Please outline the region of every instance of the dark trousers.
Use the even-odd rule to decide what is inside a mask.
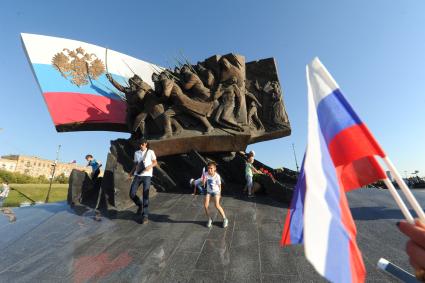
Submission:
[[[96,183],[98,181],[98,177],[100,173],[100,169],[99,168],[97,169],[93,172],[91,174],[91,178],[94,183]]]
[[[143,207],[142,214],[143,217],[148,217],[149,192],[149,190],[151,182],[151,177],[149,176],[134,176],[134,178],[132,182],[129,195],[136,205],[140,207]],[[138,188],[142,183],[143,185],[143,201],[136,195]]]
[[[93,181],[94,180],[98,178],[96,177],[98,177],[100,173],[100,169],[99,168],[97,169],[93,172],[92,172],[91,176]]]

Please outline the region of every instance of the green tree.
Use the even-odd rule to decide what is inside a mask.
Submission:
[[[68,183],[69,179],[70,178],[66,177],[64,173],[61,173],[61,174],[54,178],[54,182],[57,183],[64,184]]]
[[[43,175],[41,175],[37,177],[37,181],[39,182],[36,182],[42,184],[45,183],[43,184],[49,183],[49,180]]]
[[[24,184],[32,183],[35,184],[44,183],[48,183],[49,181],[46,177],[42,176],[34,177],[16,172],[11,172],[3,170],[0,170],[0,181],[8,181],[9,183]],[[58,183],[65,182],[63,181],[68,182],[68,177],[67,179],[64,175],[62,178],[62,175],[59,179]]]

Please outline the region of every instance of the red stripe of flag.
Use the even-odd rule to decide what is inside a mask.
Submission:
[[[346,191],[353,190],[382,179],[386,179],[386,174],[376,160],[374,156],[375,154],[385,158],[385,154],[366,126],[362,124],[347,128],[336,135],[329,144],[329,151],[337,171],[337,174],[341,184]]]

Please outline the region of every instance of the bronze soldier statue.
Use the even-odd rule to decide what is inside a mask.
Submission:
[[[250,99],[249,100],[247,99],[248,116],[247,118],[249,126],[261,130],[265,130],[264,126],[258,116],[257,110],[257,106],[262,107],[261,103],[258,100],[255,95],[247,91],[246,93],[246,97]],[[248,108],[248,101],[251,100],[251,101]]]
[[[241,70],[236,67],[230,63],[230,62],[227,58],[223,57],[219,61],[221,69],[220,78],[220,83],[228,81],[233,78],[236,78],[236,80],[238,87],[242,88],[244,85],[245,78],[243,76]]]
[[[129,79],[129,87],[125,87],[116,82],[108,72],[107,78],[117,89],[125,94],[127,102],[127,111],[126,122],[135,137],[138,135],[138,130],[142,138],[146,138],[146,129],[145,120],[149,115],[159,127],[163,127],[163,123],[160,122],[161,118],[164,119],[164,106],[161,101],[152,88],[137,75],[135,75]],[[177,131],[181,131],[182,128],[177,121],[173,121]]]
[[[288,117],[285,109],[283,105],[282,100],[281,89],[278,82],[276,81],[270,81],[264,86],[263,91],[269,96],[268,98],[272,107],[272,111],[269,111],[269,113],[268,120],[274,124],[275,125],[280,125],[288,123]]]
[[[232,81],[235,82],[239,90],[240,95],[238,97],[240,101],[237,106],[235,110],[235,115],[236,121],[240,122],[243,124],[247,124],[247,115],[245,97],[245,78],[241,70],[237,67],[230,63],[229,59],[223,57],[219,60],[220,66],[220,82],[221,84],[225,83],[229,85]]]
[[[243,131],[243,129],[237,122],[235,118],[234,113],[235,108],[239,109],[241,104],[241,92],[238,86],[236,77],[232,77],[220,84],[215,94],[215,99],[220,99],[220,104],[214,118],[215,122],[221,126],[239,131]],[[236,108],[235,97],[237,97],[237,106]]]
[[[180,70],[180,75],[182,87],[183,89],[192,99],[200,101],[209,101],[211,96],[210,90],[204,86],[204,85],[200,78],[190,69],[188,65],[184,65]]]
[[[152,88],[146,83],[137,75],[135,75],[128,80],[129,87],[125,87],[120,84],[114,80],[111,74],[107,73],[106,76],[113,86],[118,90],[124,93],[126,98],[127,105],[126,122],[131,132],[134,133],[139,129],[143,136],[145,131],[144,123],[147,113],[143,111],[144,109],[143,104],[143,100],[148,92],[152,92]],[[136,120],[139,121],[137,124]]]
[[[167,77],[166,73],[161,73],[159,79],[161,83],[161,96],[168,98],[174,103],[171,107],[165,111],[165,116],[171,118],[180,113],[185,113],[201,121],[206,128],[207,128],[206,133],[210,133],[214,130],[213,126],[209,122],[207,117],[209,117],[214,109],[215,103],[213,102],[204,102],[193,100],[183,93],[182,89],[177,85],[173,79]]]
[[[206,68],[200,63],[198,63],[195,67],[196,70],[199,75],[199,77],[202,81],[204,85],[205,86],[210,89],[213,89],[215,85],[215,79],[212,71]]]
[[[162,125],[164,130],[164,134],[159,138],[162,139],[168,138],[174,135],[172,134],[177,135],[181,133],[183,129],[179,122],[173,117],[166,115],[164,109],[164,105],[162,104],[163,106],[161,114],[162,120]],[[160,81],[160,77],[158,74],[154,73],[152,75],[152,81],[154,82],[155,88],[155,94],[156,99],[161,100],[159,101],[165,102],[167,98],[161,97],[163,98],[159,97],[162,93],[162,82]],[[175,129],[174,134],[173,131],[173,126]]]

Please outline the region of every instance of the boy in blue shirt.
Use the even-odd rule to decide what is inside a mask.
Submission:
[[[92,177],[93,182],[97,180],[97,178],[100,173],[100,168],[102,165],[101,163],[96,161],[91,154],[87,154],[85,158],[88,162],[89,163],[85,166],[91,166],[92,168],[91,179]]]

